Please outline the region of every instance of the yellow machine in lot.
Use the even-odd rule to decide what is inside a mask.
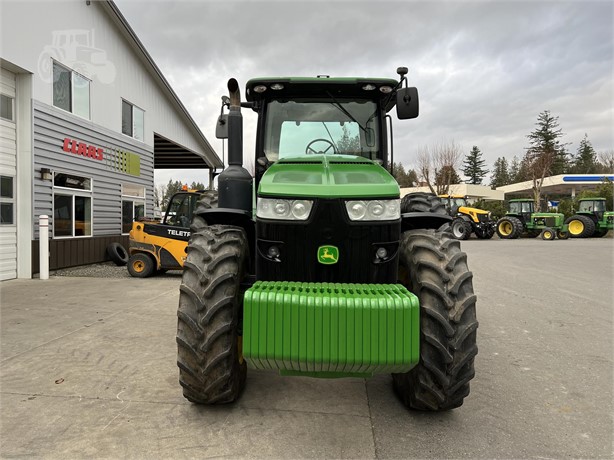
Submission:
[[[454,218],[451,227],[452,232],[455,238],[461,240],[467,240],[473,232],[480,239],[491,239],[495,232],[495,223],[492,219],[490,212],[468,206],[467,197],[460,195],[439,195],[439,198],[443,201],[450,216]]]
[[[161,222],[144,220],[134,222],[129,235],[129,258],[127,267],[131,276],[142,278],[174,269],[182,269],[186,256],[186,247],[191,234],[190,225],[194,211],[197,206],[208,208],[216,206],[218,193],[214,191],[190,190],[185,189],[173,195]]]

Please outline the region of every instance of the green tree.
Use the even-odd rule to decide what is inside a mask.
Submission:
[[[405,170],[404,166],[399,162],[395,162],[393,165],[393,176],[397,181],[402,188],[409,187],[413,187],[417,186],[418,182],[418,178],[416,172],[412,169]]]
[[[189,189],[194,190],[205,190],[206,188],[206,187],[203,183],[199,182],[193,181],[189,187]]]
[[[435,184],[439,187],[454,184],[458,184],[462,181],[460,177],[452,165],[445,165],[438,170],[437,169],[435,179]]]
[[[509,170],[508,165],[507,159],[504,157],[499,157],[495,161],[491,178],[490,185],[492,189],[496,189],[498,187],[510,184]]]
[[[588,138],[586,133],[584,137],[580,142],[576,155],[573,157],[572,164],[570,168],[570,173],[581,174],[597,173],[599,169],[599,165],[597,161],[597,155]]]
[[[482,158],[482,154],[477,146],[473,146],[473,148],[465,158],[462,171],[465,176],[469,178],[468,183],[480,185],[489,171],[485,168],[486,162]]]
[[[546,110],[539,114],[535,130],[528,134],[529,144],[524,159],[527,165],[529,174],[533,184],[532,188],[536,209],[538,209],[541,201],[541,190],[543,183],[545,177],[552,175],[561,174],[565,172],[567,168],[567,153],[565,149],[566,143],[562,143],[561,139],[564,135],[558,123],[558,117],[552,116],[549,110]]]
[[[160,205],[161,209],[165,209],[167,206],[170,200],[173,195],[181,190],[183,184],[179,181],[174,181],[170,179],[164,190],[161,201]]]
[[[336,146],[340,154],[360,155],[361,148],[360,147],[359,135],[351,136],[347,125],[344,124],[342,137],[337,141]]]

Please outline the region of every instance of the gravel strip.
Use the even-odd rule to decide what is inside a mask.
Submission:
[[[115,278],[131,278],[126,266],[118,266],[113,262],[102,262],[104,263],[93,264],[66,268],[53,271],[50,272],[50,276],[77,277]],[[171,277],[175,277],[180,278],[182,271],[180,270],[171,270],[163,274],[162,274],[156,276]]]

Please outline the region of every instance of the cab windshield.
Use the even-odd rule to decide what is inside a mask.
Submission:
[[[466,199],[464,198],[453,198],[452,201],[452,206],[455,207],[466,207],[467,205]]]
[[[598,200],[596,201],[581,201],[579,205],[579,212],[601,212],[605,211],[605,201]]]
[[[272,101],[267,104],[266,113],[266,126],[264,144],[264,151],[268,161],[273,162],[283,158],[317,154],[331,155],[335,154],[360,156],[373,160],[381,159],[379,149],[380,143],[379,139],[378,108],[376,102],[337,99],[315,100]]]
[[[534,212],[533,211],[533,202],[511,202],[509,205],[510,212],[513,214],[530,213]]]

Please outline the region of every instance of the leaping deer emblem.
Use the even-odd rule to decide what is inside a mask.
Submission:
[[[321,247],[318,253],[318,258],[320,262],[324,264],[329,264],[336,263],[338,258],[338,252],[336,255],[337,250],[336,248],[328,247]]]

